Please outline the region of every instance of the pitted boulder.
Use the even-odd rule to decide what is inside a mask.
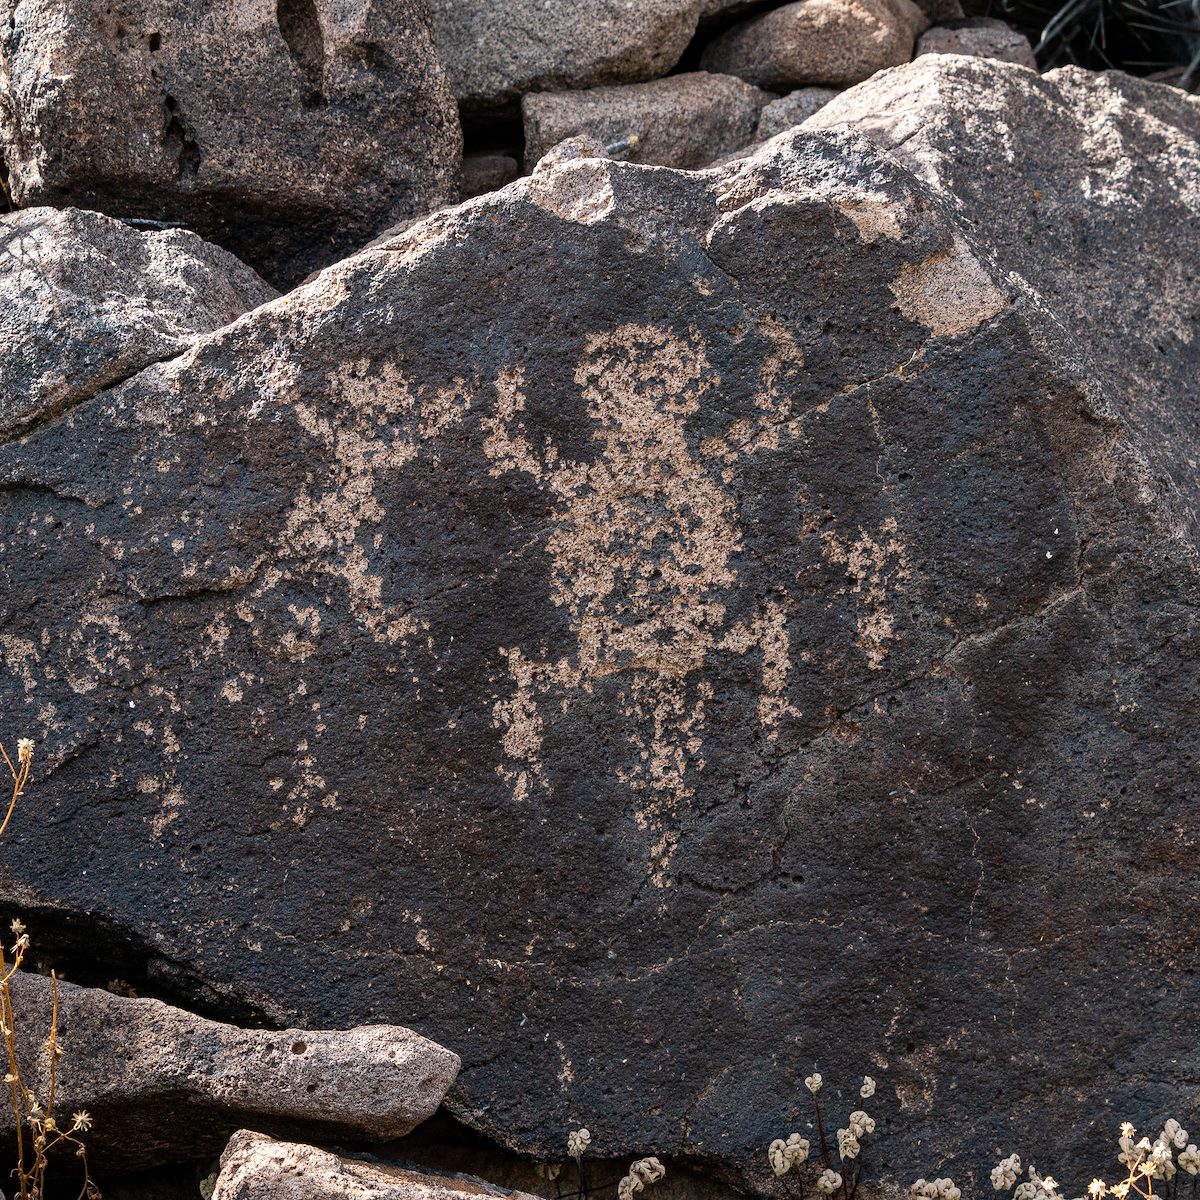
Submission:
[[[455,1079],[460,1061],[454,1053],[406,1028],[382,1025],[338,1031],[242,1029],[204,1019],[153,1000],[121,997],[99,990],[59,984],[58,1031],[62,1051],[55,1082],[56,1109],[61,1116],[86,1109],[96,1124],[86,1138],[90,1162],[105,1172],[134,1171],[165,1164],[188,1162],[216,1154],[233,1131],[243,1124],[325,1138],[383,1142],[402,1136],[433,1114]],[[48,1059],[42,1047],[51,1025],[53,990],[48,978],[20,971],[11,982],[17,1046],[24,1082],[44,1102],[49,1093]],[[0,1145],[8,1146],[14,1137],[12,1110],[0,1109]]]
[[[555,0],[432,0],[435,41],[457,97],[465,110],[478,113],[514,106],[525,92],[572,89],[649,80],[662,75],[675,66],[703,18],[741,7],[741,0]]]
[[[916,123],[893,153],[850,129],[789,132],[729,169],[684,172],[578,155],[413,227],[0,451],[0,707],[38,742],[38,820],[18,824],[0,861],[0,918],[20,904],[50,954],[59,922],[122,929],[234,999],[270,995],[295,1025],[402,1021],[464,1054],[452,1108],[473,1126],[530,1155],[560,1157],[566,1122],[585,1123],[606,1155],[679,1152],[745,1165],[749,1184],[766,1186],[765,1144],[805,1119],[803,1076],[880,1079],[871,1114],[894,1130],[885,1171],[903,1181],[940,1167],[965,1182],[996,1144],[1037,1146],[1038,1162],[1109,1150],[1110,1133],[1077,1119],[1117,1094],[1132,1121],[1170,1110],[1195,1061],[1194,831],[1187,823],[1200,691],[1196,528],[1197,228],[1195,103],[1168,89],[936,55],[909,69],[940,84],[856,96],[872,137]],[[1145,346],[1113,339],[1118,259],[1155,322]],[[947,156],[956,124],[991,176],[967,184]],[[988,120],[976,90],[948,83],[965,62],[1011,121]],[[1149,1054],[1157,1066],[1130,1097],[1124,1083]],[[1158,139],[1121,150],[1134,127]],[[996,208],[1026,193],[1025,217]]]
[[[184,353],[195,335],[215,329],[276,296],[274,290],[236,258],[185,230],[140,231],[96,213],[40,208],[0,216],[0,421],[0,436],[9,436],[155,362]]]
[[[453,98],[432,44],[427,0],[247,0],[234,4],[205,0],[0,0],[0,147],[15,205],[75,205],[120,216],[178,218],[255,267],[275,284],[289,284],[365,243],[373,234],[455,197],[462,138]]]
[[[701,67],[710,72],[734,75],[765,88],[785,91],[805,84],[842,88],[861,82],[880,70],[907,62],[912,57],[915,38],[930,24],[927,15],[911,0],[795,0],[735,26],[709,44],[702,54]]]

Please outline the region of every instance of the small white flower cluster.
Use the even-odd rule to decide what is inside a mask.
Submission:
[[[1188,1144],[1188,1132],[1182,1128],[1179,1122],[1174,1119],[1168,1119],[1164,1125],[1161,1137],[1178,1150],[1184,1150]]]
[[[991,1180],[994,1190],[1005,1191],[1014,1187],[1022,1171],[1022,1165],[1019,1155],[1015,1152],[1002,1160],[991,1170]]]
[[[819,1177],[816,1183],[817,1191],[823,1195],[832,1195],[843,1184],[842,1175],[826,1167]]]
[[[793,1167],[808,1161],[811,1149],[809,1140],[796,1133],[791,1133],[786,1140],[779,1138],[771,1142],[768,1151],[768,1160],[776,1177],[782,1177]],[[876,1122],[862,1109],[851,1112],[846,1128],[837,1130],[837,1144],[840,1157],[843,1162],[857,1158],[862,1151],[861,1140],[876,1130]],[[818,1194],[829,1196],[843,1186],[843,1175],[829,1165],[829,1159],[825,1147],[825,1129],[821,1115],[821,1107],[818,1101],[816,1108],[818,1123],[821,1133],[822,1154],[826,1164],[816,1183]],[[824,1082],[821,1075],[815,1071],[803,1081],[815,1099]],[[859,1090],[860,1097],[866,1099],[874,1094],[876,1087],[875,1081],[866,1075]],[[849,1178],[854,1179],[854,1172],[851,1167]],[[861,1175],[861,1163],[857,1171]]]
[[[1058,1182],[1051,1176],[1041,1177],[1032,1164],[1028,1169],[1028,1180],[1017,1187],[1014,1193],[1013,1200],[1061,1200],[1058,1194]]]
[[[27,765],[31,760],[36,746],[32,738],[20,738],[17,743],[18,760],[20,764]]]
[[[865,1111],[857,1110],[850,1114],[847,1128],[837,1130],[837,1135],[840,1158],[851,1159],[857,1157],[861,1149],[860,1140],[875,1131],[876,1123]]]
[[[568,1156],[577,1160],[581,1157],[591,1143],[591,1136],[587,1127],[576,1130],[570,1131],[567,1138],[567,1150]]]
[[[798,1166],[807,1161],[810,1151],[810,1141],[793,1132],[787,1139],[776,1139],[771,1142],[768,1151],[768,1158],[774,1174],[778,1177],[784,1176],[793,1166]]]
[[[1118,1141],[1118,1161],[1128,1170],[1127,1178],[1111,1185],[1095,1177],[1086,1189],[1091,1200],[1111,1196],[1114,1200],[1155,1199],[1153,1180],[1170,1181],[1180,1170],[1194,1176],[1200,1175],[1200,1149],[1190,1142],[1188,1132],[1176,1119],[1169,1119],[1154,1142],[1147,1137],[1138,1138],[1131,1122],[1121,1124]],[[1029,1179],[1016,1187],[1011,1200],[1062,1200],[1057,1182],[1050,1176],[1041,1177],[1031,1165],[1028,1170]],[[1019,1156],[1014,1154],[999,1163],[991,1173],[993,1187],[1000,1192],[1012,1187],[1019,1175],[1021,1164]]]
[[[656,1157],[648,1157],[635,1162],[630,1166],[629,1171],[618,1183],[618,1200],[631,1200],[635,1194],[642,1191],[646,1185],[655,1183],[665,1176],[665,1168]]]
[[[857,1158],[861,1148],[858,1137],[848,1128],[842,1128],[837,1131],[837,1138],[839,1157],[843,1160]]]
[[[1188,1133],[1177,1120],[1169,1119],[1153,1143],[1146,1136],[1135,1142],[1136,1131],[1131,1123],[1125,1121],[1120,1129],[1118,1161],[1128,1169],[1129,1177],[1124,1183],[1105,1189],[1122,1200],[1138,1178],[1168,1181],[1176,1175],[1179,1167],[1191,1174],[1185,1161],[1189,1164],[1195,1160],[1188,1150],[1195,1150],[1188,1143]],[[1175,1159],[1176,1150],[1180,1152],[1178,1165]],[[1098,1196],[1106,1193],[1100,1192],[1092,1195]]]
[[[961,1200],[961,1191],[950,1178],[941,1178],[930,1181],[920,1179],[910,1187],[909,1194],[912,1200]]]

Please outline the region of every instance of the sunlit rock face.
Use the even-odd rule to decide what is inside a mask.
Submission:
[[[0,436],[8,439],[151,364],[183,354],[195,335],[222,327],[244,312],[275,298],[276,292],[239,260],[183,229],[141,231],[96,213],[72,209],[23,209],[0,217],[0,406]]]
[[[253,266],[274,284],[290,286],[405,218],[424,215],[456,194],[462,139],[454,97],[433,44],[427,0],[0,0],[0,152],[14,205],[80,206],[116,216],[179,220]]]
[[[381,1019],[411,1025],[463,1055],[453,1106],[468,1123],[523,1151],[560,1158],[567,1123],[587,1124],[597,1153],[682,1152],[733,1162],[762,1184],[767,1140],[805,1121],[803,1077],[819,1065],[840,1121],[864,1072],[876,1077],[884,1175],[982,1174],[1001,1143],[1040,1163],[1110,1142],[1105,1113],[1161,1117],[1196,1070],[1194,759],[1198,631],[1194,461],[1197,285],[1173,253],[1196,255],[1195,103],[1148,84],[1123,100],[1112,81],[1080,82],[995,63],[972,68],[1048,97],[1043,117],[993,129],[997,204],[1026,188],[1109,231],[1104,186],[1157,196],[1166,208],[1126,209],[1126,275],[1155,296],[1155,351],[1112,347],[1117,280],[1099,256],[1067,258],[1075,278],[1051,291],[1054,226],[1016,234],[932,156],[907,164],[853,129],[788,134],[731,167],[693,174],[578,157],[447,213],[345,263],[0,451],[4,714],[40,742],[36,799],[0,863],[4,900],[62,940],[84,929],[96,973],[126,936],[155,952],[150,985],[181,998],[327,1026]],[[1086,130],[1099,105],[1134,105],[1171,148],[1129,160]],[[930,119],[975,102],[951,85],[958,58],[928,57]],[[1080,173],[1029,169],[1052,135]]]

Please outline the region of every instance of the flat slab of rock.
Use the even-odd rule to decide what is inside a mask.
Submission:
[[[702,167],[723,154],[752,142],[760,113],[773,96],[738,79],[702,71],[672,76],[652,82],[574,92],[530,94],[522,101],[527,167],[531,169],[552,146],[575,136],[588,136],[603,144],[634,142],[621,155],[630,161],[683,168]]]
[[[232,1137],[223,1153],[212,1200],[539,1200],[527,1193],[501,1188],[464,1174],[441,1174],[414,1170],[380,1161],[368,1161],[337,1155],[310,1145],[276,1140],[244,1129]]]
[[[734,75],[765,88],[783,92],[805,84],[840,88],[861,82],[878,71],[910,61],[916,36],[930,24],[927,16],[910,0],[796,0],[732,28],[705,48],[700,62],[704,70]]]
[[[1037,70],[1037,63],[1032,46],[1026,37],[1003,21],[995,18],[978,17],[954,21],[933,28],[922,34],[917,43],[916,56],[935,53],[968,55],[1015,63]]]
[[[6,162],[15,205],[75,205],[116,215],[181,219],[279,284],[290,284],[350,251],[387,227],[454,198],[461,137],[453,97],[432,45],[426,0],[245,0],[233,5],[196,5],[189,0],[0,0],[0,73],[7,82],[0,110],[0,157]]]
[[[186,230],[140,231],[96,213],[72,209],[33,208],[0,217],[0,437],[7,437],[152,363],[183,353],[196,334],[217,329],[277,295],[271,287],[233,256]]]
[[[432,0],[434,36],[455,94],[465,110],[477,112],[514,104],[528,91],[581,89],[598,85],[644,81],[664,74],[675,65],[694,35],[701,15],[714,15],[736,7],[740,0],[554,0],[548,4],[543,0]]]
[[[87,1138],[91,1164],[109,1171],[131,1171],[215,1155],[231,1132],[248,1123],[278,1131],[301,1131],[314,1136],[384,1142],[404,1135],[434,1112],[455,1079],[460,1063],[455,1053],[403,1027],[375,1025],[341,1031],[249,1030],[209,1021],[153,1000],[119,997],[108,992],[60,983],[59,1038],[63,1054],[58,1066],[56,1110],[63,1115],[87,1109],[96,1123]],[[44,1100],[49,1083],[42,1045],[50,1027],[52,993],[49,979],[21,972],[11,982],[18,1044],[25,1082]],[[11,1110],[0,1109],[0,1143],[7,1143],[14,1133]]]
[[[106,973],[125,936],[148,948],[164,991],[202,977],[227,1006],[269,996],[291,1025],[403,1022],[463,1053],[464,1069],[447,1102],[470,1125],[531,1156],[560,1157],[568,1115],[613,1157],[652,1148],[745,1165],[749,1186],[768,1187],[765,1144],[805,1118],[803,1079],[817,1064],[832,1092],[868,1073],[881,1081],[871,1114],[898,1130],[885,1159],[899,1181],[988,1161],[993,1146],[1036,1144],[1044,1162],[1109,1154],[1112,1129],[1079,1120],[1122,1089],[1132,1063],[1155,1062],[1127,1105],[1135,1122],[1170,1111],[1191,1079],[1200,1009],[1194,978],[1197,834],[1190,824],[1200,670],[1200,492],[1197,487],[1200,134],[1196,100],[1160,84],[932,54],[838,98],[807,123],[839,119],[838,129],[792,131],[729,170],[683,172],[580,155],[421,223],[0,450],[0,712],[37,741],[32,820],[17,821],[0,856],[0,922],[23,912],[53,962],[57,929],[90,937],[64,968]]]

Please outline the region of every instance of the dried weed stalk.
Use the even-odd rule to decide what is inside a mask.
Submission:
[[[8,950],[0,942],[0,1033],[5,1061],[4,1083],[8,1087],[16,1133],[17,1164],[15,1173],[20,1200],[45,1200],[46,1178],[52,1152],[69,1147],[80,1161],[83,1177],[78,1200],[99,1200],[100,1194],[90,1176],[85,1145],[79,1136],[91,1127],[91,1117],[86,1111],[76,1112],[67,1126],[60,1126],[55,1112],[59,1061],[63,1053],[58,1038],[58,985],[56,976],[51,973],[52,1005],[49,1033],[43,1047],[48,1066],[44,1095],[40,1096],[27,1082],[18,1059],[14,1002],[10,984],[20,969],[31,944],[29,936],[20,920],[14,920],[11,927],[15,940]],[[15,764],[1,743],[0,752],[12,778],[12,795],[0,826],[0,836],[6,830],[30,776],[34,750],[32,739],[19,739]]]

